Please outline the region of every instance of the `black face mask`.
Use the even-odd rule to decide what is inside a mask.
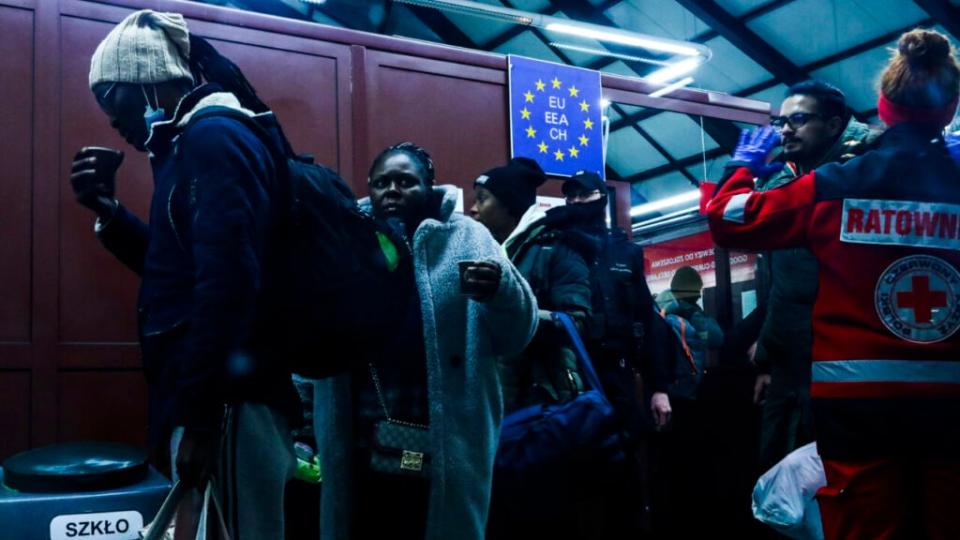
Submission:
[[[563,221],[571,225],[590,228],[606,228],[606,212],[608,201],[608,197],[601,197],[599,200],[583,203],[568,204],[562,207],[551,209],[549,213],[555,213]]]

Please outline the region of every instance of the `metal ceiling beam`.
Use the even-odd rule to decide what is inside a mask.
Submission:
[[[481,45],[482,49],[490,51],[495,49],[517,37],[531,28],[523,25],[516,25],[499,35],[493,38]],[[562,10],[552,3],[549,7],[536,12],[541,15],[552,16]],[[595,8],[602,12],[609,8],[621,3],[626,0],[608,0]],[[510,1],[501,1],[501,3],[507,7],[516,9]]]
[[[417,19],[437,35],[446,44],[474,49],[478,48],[477,44],[464,32],[438,9],[409,5],[404,5]]]
[[[775,0],[751,10],[738,17],[744,24],[759,17],[796,1],[797,0]],[[703,44],[721,35],[716,30],[711,29],[690,39],[689,41]],[[617,58],[610,57],[599,59],[587,67],[590,69],[601,70],[617,62]],[[617,0],[614,4],[619,3]]]
[[[634,183],[640,182],[679,170],[684,170],[688,167],[700,164],[704,158],[708,160],[717,158],[729,153],[729,152],[721,148],[716,148],[706,152],[703,156],[697,155],[687,157],[675,160],[675,163],[670,163],[663,165],[625,177],[622,180],[627,182]]]
[[[809,78],[808,74],[747,27],[744,23],[733,16],[712,0],[675,0],[682,6],[706,23],[746,55],[780,80],[788,84],[793,84]]]
[[[887,44],[895,40],[902,34],[915,28],[932,26],[938,22],[934,18],[928,18],[879,36],[868,41],[812,62],[803,66],[804,71],[813,72],[876,48]],[[744,89],[735,93],[736,96],[745,97],[776,86],[780,81],[772,79]]]
[[[733,150],[739,142],[740,130],[733,122],[710,117],[694,115],[687,115],[696,122],[702,121],[702,127],[706,134],[717,143],[719,147],[729,152]]]
[[[678,165],[678,160],[674,157],[655,139],[644,129],[635,122],[631,125],[636,131],[642,137],[659,153],[667,160],[669,166],[673,166],[677,170],[679,170],[692,184],[697,185],[697,181],[695,177],[688,172],[684,167]],[[623,110],[618,104],[611,104],[611,108],[622,116],[626,116]]]
[[[637,112],[623,116],[619,119],[611,123],[610,130],[612,132],[642,121],[667,111],[649,108],[645,108]]]
[[[953,5],[947,0],[914,0],[914,2],[951,33],[955,38],[960,39],[960,8]]]
[[[520,35],[531,28],[523,25],[515,25],[508,30],[482,44],[481,48],[485,50],[491,51],[499,47]],[[544,15],[555,15],[559,10],[559,8],[551,4],[549,7],[536,13]],[[507,7],[514,8],[511,2],[501,1]]]
[[[384,14],[382,20],[378,26],[377,33],[383,35],[388,35],[393,34],[397,25],[397,18],[393,16],[395,3],[391,0],[384,0]]]
[[[797,0],[774,0],[751,10],[737,17],[744,24],[752,20],[792,3]],[[713,28],[704,32],[689,40],[702,44],[721,35]]]

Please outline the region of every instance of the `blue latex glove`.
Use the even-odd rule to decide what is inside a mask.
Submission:
[[[947,149],[951,157],[958,166],[960,166],[960,131],[945,134],[943,138]]]
[[[732,159],[727,166],[746,166],[758,177],[765,178],[783,169],[783,163],[766,163],[771,152],[781,141],[779,131],[770,125],[750,130],[742,130],[738,144],[733,153]]]

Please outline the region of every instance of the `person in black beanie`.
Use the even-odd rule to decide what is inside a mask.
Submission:
[[[546,218],[544,211],[536,203],[536,189],[546,181],[545,174],[536,162],[525,158],[513,158],[506,165],[489,170],[475,180],[476,202],[470,211],[472,217],[487,227],[496,240],[502,243],[509,258],[527,281],[537,298],[540,313],[538,330],[533,340],[521,354],[497,359],[506,414],[532,404],[552,404],[568,401],[584,390],[575,355],[568,345],[568,338],[552,323],[552,312],[561,311],[571,315],[581,328],[585,328],[591,306],[588,265],[583,255],[566,243],[564,233]],[[487,539],[531,537],[586,538],[578,529],[578,489],[567,470],[583,469],[571,464],[555,476],[572,482],[558,487],[571,496],[558,498],[571,504],[560,512],[555,508],[545,509],[536,507],[544,489],[556,490],[558,486],[525,482],[508,471],[495,467],[490,516],[487,531]]]
[[[476,201],[470,211],[470,216],[485,225],[497,241],[503,244],[509,235],[515,230],[526,212],[536,203],[536,189],[547,180],[543,171],[535,161],[523,157],[511,159],[506,165],[488,170],[477,178],[474,183]]]
[[[567,234],[582,243],[592,243],[597,254],[590,271],[592,314],[587,345],[607,395],[622,420],[630,454],[623,476],[605,491],[608,495],[598,521],[600,526],[599,537],[625,537],[635,535],[649,528],[649,510],[651,503],[647,485],[649,463],[646,457],[646,443],[650,432],[666,425],[671,415],[671,406],[666,391],[673,378],[673,369],[668,328],[657,312],[644,275],[643,250],[631,241],[623,230],[607,226],[608,191],[605,182],[594,172],[579,172],[565,182],[562,189],[567,205],[547,212],[548,218],[564,224]]]

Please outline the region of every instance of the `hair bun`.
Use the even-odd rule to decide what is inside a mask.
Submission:
[[[946,61],[951,53],[951,46],[948,40],[942,35],[936,32],[918,29],[904,34],[898,42],[898,52],[907,59],[911,65],[927,68],[933,67]]]

